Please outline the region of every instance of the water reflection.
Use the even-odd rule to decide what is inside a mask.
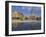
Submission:
[[[12,24],[12,31],[16,31],[25,30],[37,30],[41,29],[41,22],[36,22],[38,23],[34,22],[22,22],[20,23],[19,21],[18,23]]]

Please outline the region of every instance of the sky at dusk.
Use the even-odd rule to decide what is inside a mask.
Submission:
[[[30,6],[12,6],[12,12],[18,11],[17,12],[23,13],[24,16],[28,16],[32,15],[32,11],[35,16],[41,16],[41,7],[36,7],[32,6],[34,7]]]

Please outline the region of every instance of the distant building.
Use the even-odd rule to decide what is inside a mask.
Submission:
[[[35,20],[36,19],[35,16],[29,16],[30,21],[31,20]]]
[[[41,20],[41,16],[35,16],[33,12],[32,15],[33,16],[24,16],[23,13],[17,12],[16,11],[12,13],[12,23],[16,23],[14,22],[19,21],[30,20]]]
[[[18,12],[13,12],[12,15],[12,22],[15,23],[13,22],[23,20],[24,15],[22,13]]]
[[[37,16],[36,19],[37,20],[41,20],[41,16]]]
[[[41,20],[41,16],[37,16],[34,11],[34,9],[33,7],[31,13],[30,11],[30,16],[27,18],[30,20]]]

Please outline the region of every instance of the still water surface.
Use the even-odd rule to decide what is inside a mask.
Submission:
[[[20,23],[12,24],[12,31],[16,31],[25,30],[37,30],[41,29],[41,22],[36,22],[38,23],[34,22],[22,22],[24,23]]]

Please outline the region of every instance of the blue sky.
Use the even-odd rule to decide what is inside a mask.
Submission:
[[[35,16],[41,16],[41,7],[37,7],[27,6],[12,6],[12,12],[16,11],[22,13],[23,13],[24,16],[28,16],[32,15],[32,11],[33,12]]]

